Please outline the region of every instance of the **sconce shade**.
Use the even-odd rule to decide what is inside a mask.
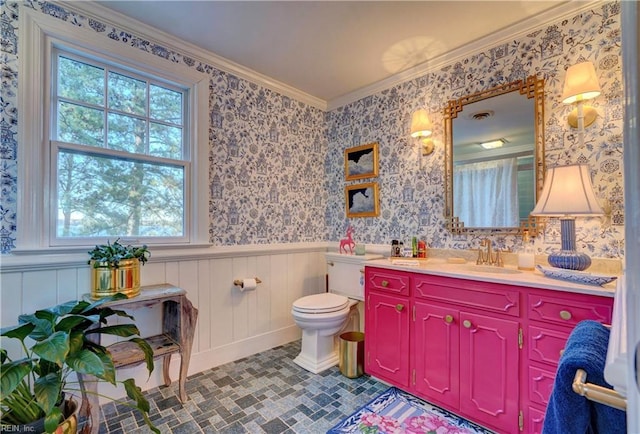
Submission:
[[[413,113],[412,117],[411,126],[411,137],[417,138],[420,137],[429,137],[432,133],[432,125],[428,115],[428,112],[424,109],[419,109]]]
[[[605,214],[598,203],[594,193],[587,165],[569,165],[551,168],[547,171],[541,196],[531,214],[545,216],[560,216],[561,250],[550,254],[548,258],[549,265],[559,268],[582,271],[591,266],[591,260],[588,255],[576,251],[575,215],[586,216],[592,216]]]
[[[588,165],[570,165],[550,168],[546,174],[542,192],[531,215],[554,216],[576,215],[585,216],[592,216],[604,214],[595,196],[590,177]]]
[[[572,66],[567,69],[564,83],[564,87],[562,95],[562,102],[566,104],[574,103],[578,101],[591,99],[600,95],[601,91],[593,62],[587,61]]]

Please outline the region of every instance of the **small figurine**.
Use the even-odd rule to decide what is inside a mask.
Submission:
[[[348,226],[346,233],[346,237],[340,240],[340,253],[347,253],[347,246],[349,249],[349,254],[353,254],[353,250],[355,246],[355,243],[352,237],[353,231],[352,227]]]

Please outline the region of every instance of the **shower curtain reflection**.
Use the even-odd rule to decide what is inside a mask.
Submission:
[[[515,227],[519,226],[517,179],[517,158],[512,158],[461,164],[455,164],[453,171],[453,181],[456,193],[454,197],[454,214],[469,227]]]

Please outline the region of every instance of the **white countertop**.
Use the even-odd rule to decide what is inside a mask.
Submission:
[[[385,258],[366,261],[364,266],[371,266],[403,271],[472,280],[529,287],[536,288],[601,296],[614,297],[616,286],[615,281],[602,286],[588,285],[546,277],[539,271],[524,271],[509,267],[505,267],[503,272],[496,266],[496,272],[477,271],[478,266],[470,262],[463,264],[452,264],[441,258],[418,259],[419,265],[403,265],[391,262],[405,259],[411,262],[411,258]],[[480,266],[481,269],[486,270],[492,266]]]

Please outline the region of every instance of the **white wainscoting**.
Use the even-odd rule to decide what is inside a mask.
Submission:
[[[196,252],[156,255],[141,270],[142,285],[169,283],[187,290],[190,301],[200,310],[189,370],[189,375],[298,339],[301,334],[290,313],[293,301],[302,296],[325,291],[326,260],[324,256],[326,244],[319,243],[306,246],[252,246],[248,248],[203,249]],[[16,258],[4,262],[0,276],[0,322],[2,327],[17,324],[18,315],[82,297],[89,289],[90,271],[84,254],[83,259],[69,261],[69,257],[57,262],[40,260],[36,267],[24,257],[17,260],[25,266],[16,265]],[[118,379],[133,378],[145,390],[162,384],[161,363],[157,360],[156,368],[148,381],[143,366],[119,370]],[[131,311],[143,336],[159,333],[161,325],[161,311],[156,308]],[[255,290],[242,292],[233,285],[233,280],[246,277],[258,277],[262,282]],[[14,354],[19,353],[20,347],[3,338],[2,346]],[[171,367],[172,379],[177,381],[179,360],[175,355]],[[110,390],[108,396],[123,396],[122,390]]]

